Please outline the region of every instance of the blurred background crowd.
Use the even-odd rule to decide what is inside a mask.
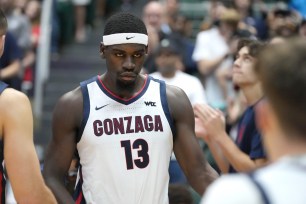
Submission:
[[[128,11],[133,12],[140,16],[146,23],[149,35],[149,52],[143,68],[143,72],[164,80],[168,83],[181,87],[186,93],[193,105],[197,103],[206,103],[223,111],[226,117],[227,131],[235,140],[236,132],[236,124],[246,107],[245,100],[239,89],[232,83],[231,74],[238,40],[244,37],[258,39],[265,42],[279,41],[294,36],[300,36],[306,38],[306,0],[290,0],[286,1],[268,0],[163,0],[156,1],[142,0],[51,0],[50,7],[44,6],[48,0],[0,0],[1,9],[5,12],[8,20],[8,33],[6,39],[4,55],[0,60],[0,78],[11,86],[26,93],[34,102],[35,96],[35,87],[37,70],[41,68],[37,64],[39,53],[38,48],[44,36],[41,31],[44,12],[50,12],[49,30],[50,34],[50,47],[48,54],[51,61],[50,74],[64,57],[64,50],[68,47],[74,45],[81,45],[80,49],[84,49],[83,53],[75,58],[86,58],[86,45],[95,47],[97,57],[99,43],[102,38],[101,29],[106,18],[117,11]],[[208,150],[203,141],[199,141],[210,163],[217,168]],[[99,32],[100,38],[95,40],[95,45],[90,44],[93,32]],[[170,182],[185,184],[186,180],[179,176]],[[68,69],[70,77],[74,78],[74,71]],[[101,65],[101,73],[106,68]],[[174,186],[173,189],[180,190],[178,186]],[[37,126],[41,129],[45,132],[44,127]],[[43,90],[43,97],[47,94]],[[40,145],[44,146],[47,140]]]
[[[208,103],[225,110],[230,104],[233,90],[228,90],[226,85],[230,80],[230,71],[237,40],[242,37],[254,36],[260,40],[268,41],[278,37],[286,38],[296,35],[306,36],[306,5],[304,0],[277,1],[273,0],[266,1],[258,0],[164,0],[156,1],[128,0],[52,0],[51,13],[51,45],[50,52],[51,60],[56,60],[60,58],[62,48],[72,43],[86,43],[93,29],[101,26],[106,18],[113,13],[119,11],[132,11],[135,4],[141,5],[135,12],[142,16],[147,25],[150,34],[149,53],[144,69],[148,74],[157,71],[158,66],[155,60],[157,48],[164,39],[168,40],[178,56],[178,61],[175,66],[180,71],[199,77],[206,89]],[[32,96],[35,71],[36,53],[40,38],[41,18],[43,0],[0,0],[1,7],[8,17],[9,25],[9,33],[7,39],[5,56],[0,60],[1,72],[1,78],[17,89],[21,90]],[[210,70],[217,62],[219,66],[212,76]],[[209,53],[205,53],[208,49],[215,49]],[[217,79],[212,81],[211,77]]]

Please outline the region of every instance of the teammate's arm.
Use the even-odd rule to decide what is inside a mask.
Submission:
[[[34,147],[33,138],[33,119],[31,105],[27,97],[22,93],[12,89],[6,89],[1,96],[0,108],[3,121],[2,133],[4,144],[4,158],[7,171],[12,187],[15,198],[18,203],[29,203],[33,204],[50,203],[56,203],[54,196],[45,184],[42,175],[41,176],[39,161]]]
[[[185,93],[180,89],[176,87],[171,86],[167,86],[167,98],[169,105],[170,111],[175,125],[174,148],[174,152],[178,161],[188,180],[190,184],[198,193],[202,195],[206,188],[218,175],[208,163],[205,158],[196,138],[195,133],[195,127],[193,110],[189,101]]]
[[[48,146],[47,153],[45,159],[45,166],[43,175],[44,175],[46,182],[53,192],[58,202],[65,204],[74,203],[72,197],[65,187],[64,182],[65,175],[67,174],[69,168],[75,151],[76,145],[76,138],[77,130],[81,122],[81,119],[83,107],[82,108],[83,101],[81,91],[79,88],[64,95],[58,102],[55,108],[53,116],[53,127],[52,125],[53,135],[51,141]]]

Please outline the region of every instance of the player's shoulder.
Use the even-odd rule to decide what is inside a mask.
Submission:
[[[74,100],[82,96],[82,93],[81,88],[79,85],[78,87],[63,94],[60,99],[66,101],[66,100],[71,101],[69,100]]]
[[[10,105],[7,107],[14,107],[12,106],[17,105],[19,106],[25,103],[28,104],[29,102],[29,98],[23,92],[16,90],[12,88],[6,88],[2,93],[0,99],[0,104],[5,106],[8,105]]]
[[[31,104],[29,99],[24,93],[14,89],[10,88],[6,88],[2,93],[0,97],[0,115],[7,119],[12,117],[11,116],[17,115],[22,116],[30,114],[31,110]]]
[[[169,108],[171,113],[174,118],[179,117],[181,117],[179,113],[184,113],[187,118],[187,115],[192,112],[192,107],[188,98],[185,92],[180,88],[176,86],[167,84],[166,87],[166,94]]]
[[[166,84],[166,89],[167,97],[171,99],[174,98],[172,99],[176,99],[182,97],[187,97],[185,92],[179,87],[174,85]]]
[[[57,103],[57,107],[58,106],[69,108],[72,108],[76,106],[79,107],[80,104],[82,104],[83,98],[81,88],[80,86],[79,86],[74,89],[63,94],[59,99]]]
[[[201,204],[211,204],[216,203],[223,204],[237,204],[250,203],[248,204],[255,203],[260,203],[262,202],[260,193],[249,177],[245,174],[237,174],[235,175],[226,175],[222,176],[209,186],[207,190],[202,199]]]

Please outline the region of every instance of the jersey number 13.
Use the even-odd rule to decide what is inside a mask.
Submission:
[[[141,139],[136,139],[131,145],[131,141],[129,140],[127,140],[121,141],[121,147],[124,148],[126,160],[127,169],[130,170],[130,169],[134,169],[134,164],[139,168],[144,168],[148,166],[149,162],[148,148],[148,144],[145,140]],[[133,158],[132,153],[132,149],[137,150],[139,150],[137,152],[138,158],[134,159]]]

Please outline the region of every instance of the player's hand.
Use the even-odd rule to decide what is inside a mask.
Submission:
[[[205,104],[198,104],[194,106],[194,110],[195,114],[201,122],[203,125],[203,127],[206,132],[206,139],[211,140],[216,140],[225,135],[225,118],[223,114],[220,110],[215,109]]]

